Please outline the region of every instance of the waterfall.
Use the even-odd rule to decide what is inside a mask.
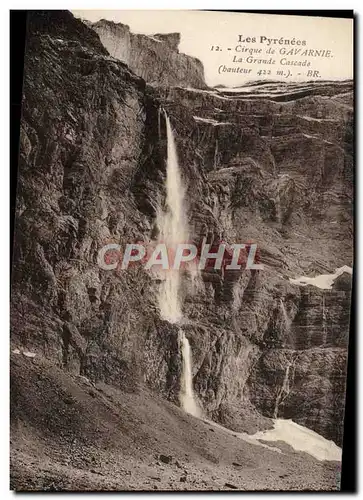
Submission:
[[[179,396],[181,406],[183,410],[192,415],[196,417],[200,417],[201,413],[197,403],[194,396],[193,385],[192,380],[192,361],[190,345],[188,340],[181,329],[179,332],[179,340],[181,345],[182,361],[182,365],[181,388]]]
[[[184,198],[185,192],[180,173],[175,142],[174,137],[169,118],[164,111],[165,115],[167,136],[167,154],[166,177],[166,211],[158,210],[157,219],[157,223],[159,230],[159,241],[165,244],[168,250],[169,258],[175,256],[175,251],[178,243],[185,243],[188,238],[188,232],[186,214],[184,207]],[[167,269],[164,273],[164,279],[160,286],[158,300],[162,318],[172,323],[178,323],[182,318],[180,294],[180,270]]]
[[[175,254],[176,248],[179,243],[186,243],[188,239],[188,227],[184,202],[185,190],[183,185],[179,167],[175,141],[169,118],[164,111],[166,121],[167,143],[166,188],[166,210],[158,210],[157,217],[157,223],[159,230],[159,241],[167,246],[170,267]],[[164,278],[160,285],[158,299],[161,317],[173,324],[178,323],[182,320],[182,305],[180,295],[180,270],[169,269],[164,271]],[[179,397],[181,406],[186,412],[194,416],[199,417],[201,413],[194,396],[192,372],[192,361],[190,345],[183,331],[179,329],[179,344],[181,352],[182,362],[181,385]],[[197,278],[198,270],[190,265],[189,270],[192,282]]]
[[[274,412],[273,417],[275,420],[278,416],[278,410],[280,405],[286,398],[289,394],[290,392],[290,383],[289,378],[290,368],[292,363],[288,362],[286,369],[284,378],[283,383],[280,389],[279,390],[276,398]]]
[[[326,312],[325,301],[325,297],[323,294],[322,299],[322,328],[323,332],[322,337],[322,344],[326,344],[327,340],[327,325],[326,318],[327,320]]]
[[[282,299],[280,301],[280,306],[284,320],[284,322],[286,330],[288,330],[290,325],[290,322],[287,313],[286,308]]]

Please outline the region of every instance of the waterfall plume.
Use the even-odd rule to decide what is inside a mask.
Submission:
[[[284,378],[283,383],[277,394],[274,411],[273,417],[275,420],[278,416],[278,412],[280,404],[284,401],[289,394],[290,392],[290,382],[289,378],[290,372],[291,362],[288,362],[286,369]]]
[[[289,329],[290,323],[289,317],[288,317],[285,305],[282,299],[280,301],[280,306],[284,320],[284,325],[287,331]]]
[[[179,269],[172,269],[172,260],[175,256],[176,248],[179,243],[186,243],[188,238],[188,229],[186,213],[184,204],[185,190],[183,185],[179,167],[175,141],[169,118],[164,111],[166,121],[167,143],[166,188],[166,205],[165,210],[159,210],[157,217],[157,222],[159,230],[159,241],[167,246],[169,261],[169,269],[163,271],[164,276],[159,288],[159,294],[158,299],[161,317],[171,323],[179,323],[182,318],[182,307],[180,295],[180,285],[181,273]],[[192,361],[190,345],[183,331],[179,329],[179,344],[181,352],[182,362],[181,385],[179,397],[181,406],[184,411],[196,417],[200,417],[200,410],[194,396],[192,380]],[[196,276],[196,270],[192,266],[189,271],[193,281]]]
[[[178,243],[183,243],[187,241],[188,235],[186,212],[184,205],[185,190],[183,185],[179,167],[175,140],[168,115],[164,111],[165,115],[167,138],[167,144],[166,187],[166,205],[165,210],[159,210],[157,216],[157,223],[159,230],[159,241],[165,244],[168,250],[170,268],[172,263]],[[180,270],[169,269],[163,272],[164,278],[160,286],[158,299],[161,317],[171,323],[176,323],[180,321],[182,317],[180,294]]]
[[[179,397],[181,406],[183,410],[192,415],[196,417],[200,417],[201,413],[200,409],[195,399],[193,388],[192,379],[192,361],[190,345],[188,340],[181,329],[179,332],[179,341],[181,345],[182,362],[182,366],[181,387]]]

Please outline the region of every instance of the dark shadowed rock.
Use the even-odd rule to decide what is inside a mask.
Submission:
[[[231,489],[238,489],[238,486],[235,485],[230,483],[225,483],[225,486]]]
[[[161,454],[159,457],[160,461],[166,464],[167,464],[171,463],[172,459],[172,456],[168,456]]]

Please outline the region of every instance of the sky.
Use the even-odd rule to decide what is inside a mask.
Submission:
[[[148,34],[177,32],[181,33],[180,52],[199,58],[204,66],[206,83],[211,86],[218,85],[233,86],[260,79],[279,79],[287,81],[342,79],[351,79],[353,72],[353,20],[316,17],[292,16],[202,11],[158,10],[72,10],[74,16],[96,21],[103,18],[129,25],[132,32]],[[311,56],[307,57],[301,53],[305,50],[325,50],[323,57]],[[305,61],[311,65],[302,67],[283,64],[280,59],[299,62]],[[285,51],[297,48],[294,55],[279,54],[280,50]],[[239,73],[223,70],[223,68],[240,68]],[[283,40],[283,44],[271,42],[269,46],[267,39]],[[307,42],[305,46],[295,44],[298,39]],[[275,65],[266,63],[270,58],[275,59]],[[254,50],[252,54],[240,51],[245,49]],[[267,53],[268,49],[276,50],[274,54]],[[248,56],[256,62],[250,62],[246,60]],[[308,74],[317,70],[318,74]],[[295,43],[286,44],[285,40]],[[284,75],[277,74],[283,70]],[[242,39],[247,41],[240,41],[240,34]],[[265,38],[261,44],[261,37]]]

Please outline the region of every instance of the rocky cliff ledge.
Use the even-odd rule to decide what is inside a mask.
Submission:
[[[102,43],[110,55],[127,64],[134,73],[142,78],[151,85],[159,85],[172,86],[179,85],[196,88],[206,88],[203,65],[200,60],[179,52],[180,33],[145,35],[130,33],[129,26],[103,19],[95,23],[87,23],[99,36]]]

